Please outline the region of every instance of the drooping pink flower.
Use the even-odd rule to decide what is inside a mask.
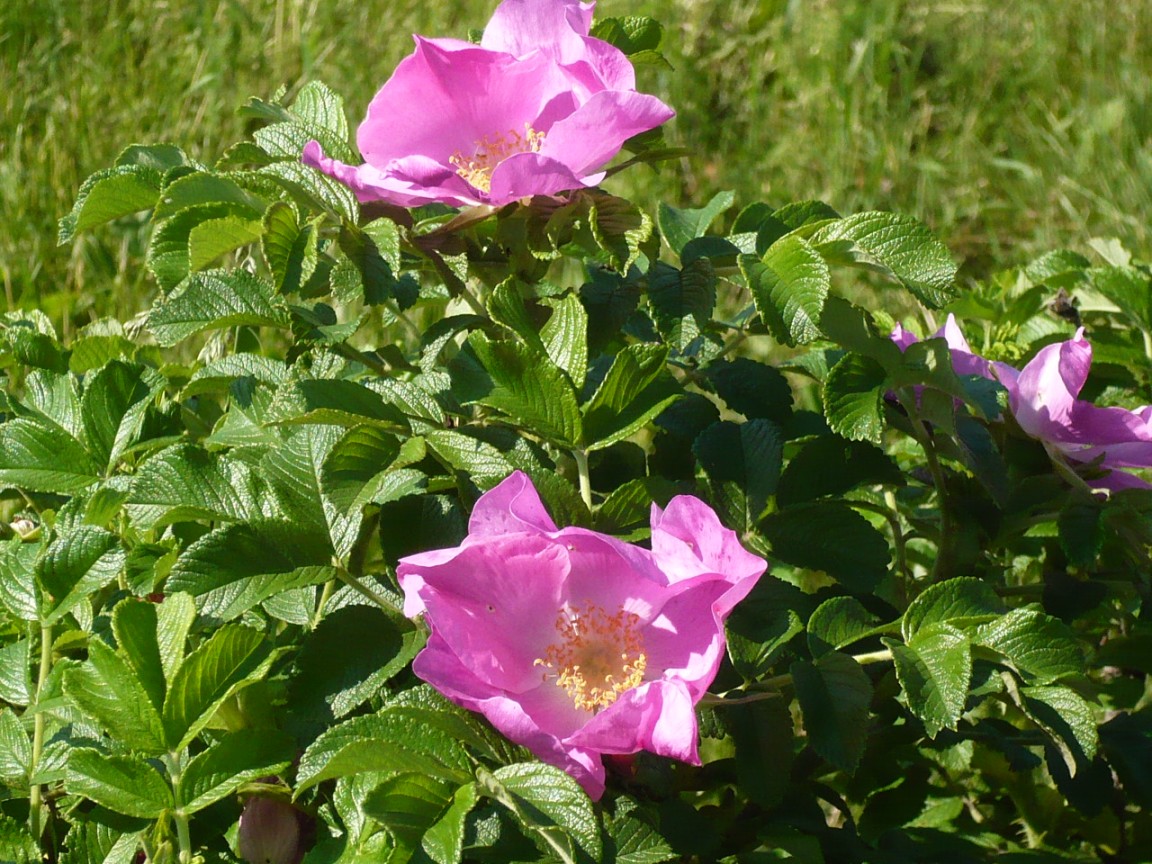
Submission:
[[[1102,457],[1100,467],[1112,470],[1104,476],[1087,481],[1094,487],[1113,490],[1131,487],[1147,487],[1151,485],[1121,469],[1152,466],[1152,405],[1131,411],[1120,407],[1101,407],[1077,398],[1087,379],[1092,359],[1092,349],[1081,327],[1072,339],[1044,347],[1020,371],[1003,363],[993,364],[997,377],[1008,391],[1010,409],[1021,429],[1044,443],[1056,455],[1075,462],[1091,462]]]
[[[954,372],[958,375],[976,375],[990,379],[994,378],[990,362],[974,353],[958,325],[953,314],[949,313],[944,325],[928,338],[944,338],[949,348]],[[920,339],[906,330],[898,323],[889,336],[903,352]]]
[[[766,561],[746,551],[706,504],[688,495],[674,498],[665,510],[652,507],[650,550],[581,527],[556,528],[528,477],[517,471],[479,499],[471,516],[468,535],[459,546],[403,558],[397,570],[409,617],[422,614],[431,632],[426,646],[413,663],[415,673],[457,704],[485,715],[504,735],[575,777],[592,797],[599,798],[605,788],[603,754],[628,754],[646,750],[698,765],[695,706],[715,677],[725,646],[723,622],[736,603],[746,596],[766,568]]]
[[[635,92],[634,71],[626,56],[612,45],[589,36],[594,4],[560,0],[504,0],[493,14],[479,45],[451,39],[416,38],[416,51],[402,62],[372,101],[356,138],[366,164],[354,167],[326,157],[317,141],[305,145],[302,161],[346,183],[362,202],[384,201],[408,208],[436,201],[456,206],[478,204],[502,205],[529,195],[550,195],[599,183],[605,166],[629,138],[664,123],[675,113],[656,97]]]

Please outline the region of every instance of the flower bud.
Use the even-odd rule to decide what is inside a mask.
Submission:
[[[297,864],[304,856],[300,841],[300,827],[295,808],[285,802],[271,798],[253,797],[248,800],[240,817],[238,835],[238,849],[240,857],[251,864]]]

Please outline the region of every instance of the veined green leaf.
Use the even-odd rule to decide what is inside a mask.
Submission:
[[[970,641],[962,632],[948,624],[941,622],[923,626],[904,646],[893,640],[886,640],[894,657],[896,674],[907,699],[909,707],[922,721],[929,737],[934,738],[944,728],[955,729],[966,702],[972,669]]]
[[[867,742],[869,709],[872,696],[872,683],[857,662],[850,656],[833,651],[822,656],[813,663],[800,660],[792,664],[791,671],[802,713],[804,725],[814,749],[832,764],[848,772],[854,772]]]
[[[148,763],[136,756],[106,755],[92,749],[77,749],[70,754],[65,785],[69,792],[89,799],[115,812],[141,818],[154,819],[173,806],[172,791],[160,774]]]
[[[287,327],[289,323],[288,311],[275,297],[272,287],[257,277],[243,270],[207,270],[190,275],[166,298],[153,307],[148,317],[148,327],[162,346],[172,346],[194,334],[207,330],[232,327],[237,325]]]
[[[295,745],[291,736],[277,730],[261,729],[245,729],[229,733],[209,748],[199,753],[188,763],[181,776],[179,790],[185,813],[193,813],[235,792],[241,785],[263,776],[277,774],[290,764],[295,752]]]

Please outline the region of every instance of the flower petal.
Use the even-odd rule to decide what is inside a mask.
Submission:
[[[593,95],[571,115],[552,126],[539,153],[566,165],[575,175],[582,176],[601,168],[617,154],[627,139],[661,125],[676,113],[656,97],[631,91],[605,90]]]
[[[1055,442],[1071,440],[1070,428],[1077,396],[1085,383],[1091,363],[1092,351],[1090,344],[1082,338],[1082,329],[1073,340],[1046,346],[1027,364],[1013,380],[1001,380],[1009,390],[1009,401],[1014,415],[1021,428],[1032,437]]]
[[[562,63],[578,62],[585,53],[584,41],[590,29],[594,3],[544,2],[537,0],[504,0],[494,12],[485,29],[480,43],[483,48],[523,57],[534,51],[539,51]]]
[[[735,532],[725,527],[711,508],[693,496],[677,496],[670,501],[667,508],[662,511],[654,505],[652,509],[652,550],[657,567],[665,574],[669,584],[704,574],[717,574],[730,584],[744,584],[743,593],[732,601],[732,606],[754,586],[756,579],[765,572],[767,565],[763,558],[748,552],[741,544]],[[732,607],[728,606],[720,612],[725,616]]]
[[[502,206],[517,200],[535,195],[552,196],[562,192],[595,184],[603,177],[602,173],[583,179],[578,177],[565,165],[540,153],[529,152],[515,155],[504,160],[493,170],[488,202],[495,206]]]
[[[697,724],[693,699],[682,682],[673,679],[651,682],[626,692],[568,739],[565,743],[603,753],[624,754],[644,750],[694,764],[700,764],[697,749]]]
[[[557,531],[557,527],[548,514],[528,475],[520,471],[515,471],[496,486],[484,493],[476,502],[469,521],[469,535],[482,537],[516,533],[547,533]]]
[[[369,164],[352,166],[325,156],[319,142],[311,141],[305,146],[302,156],[303,163],[335,178],[351,188],[360,202],[383,201],[405,207],[421,206],[436,201],[461,205],[480,203],[473,190],[450,168],[425,157],[414,156],[391,163],[390,167],[396,174]]]

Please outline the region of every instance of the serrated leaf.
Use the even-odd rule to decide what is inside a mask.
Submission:
[[[164,220],[190,207],[221,204],[227,205],[240,215],[259,220],[265,208],[265,204],[242,187],[228,175],[197,171],[178,178],[167,185],[153,215],[156,221]]]
[[[179,788],[184,811],[191,814],[235,792],[243,784],[264,776],[277,774],[290,764],[295,753],[295,742],[290,736],[277,730],[263,729],[244,729],[227,734],[209,748],[196,755],[187,765],[182,773]]]
[[[741,357],[730,360],[722,359],[709,363],[704,372],[716,392],[729,408],[742,414],[748,419],[763,418],[785,426],[792,417],[792,393],[790,385],[782,373],[771,366],[746,358]]]
[[[139,836],[131,832],[123,833],[118,829],[92,821],[78,821],[73,823],[65,839],[66,848],[59,858],[60,864],[134,864],[139,843]]]
[[[850,353],[840,359],[830,371],[825,381],[822,394],[826,418],[829,426],[835,433],[850,440],[867,441],[877,445],[881,443],[884,424],[881,408],[887,380],[883,367],[870,358]]]
[[[1090,764],[1096,753],[1099,742],[1095,716],[1091,706],[1073,690],[1059,686],[1021,687],[1022,707],[1031,719],[1047,733],[1060,752],[1070,775],[1074,777],[1079,769]]]
[[[960,628],[1003,613],[1005,607],[990,585],[981,580],[967,577],[961,577],[948,580],[928,587],[914,599],[905,612],[901,624],[903,639],[908,642],[921,627],[939,623],[948,623]]]
[[[286,327],[289,322],[288,312],[274,297],[274,289],[259,278],[243,270],[217,270],[193,273],[166,298],[153,307],[148,316],[148,328],[162,346],[169,347],[196,333],[240,325]]]
[[[493,321],[508,329],[530,348],[541,354],[547,353],[535,323],[531,319],[523,300],[517,280],[510,278],[499,283],[490,293],[487,304],[488,312]]]
[[[1035,609],[1018,608],[976,628],[972,634],[972,642],[994,650],[1001,654],[1033,684],[1049,684],[1063,677],[1083,673],[1084,657],[1072,630],[1061,621]]]
[[[543,301],[553,309],[552,314],[540,332],[546,353],[558,367],[566,373],[578,391],[583,388],[587,372],[588,349],[587,344],[588,316],[577,296],[570,294],[561,299]]]
[[[134,523],[143,529],[154,528],[160,524],[195,519],[231,521],[244,521],[261,515],[255,491],[255,481],[248,465],[227,455],[212,454],[194,445],[178,444],[153,455],[139,469],[132,482],[127,507]]]
[[[725,521],[741,533],[750,529],[764,511],[769,497],[774,494],[782,465],[784,433],[772,420],[754,419],[741,424],[724,421],[712,425],[697,437],[692,448],[709,481],[712,501],[728,517]]]
[[[626,272],[639,257],[641,245],[651,238],[653,230],[652,218],[629,201],[602,193],[591,194],[591,205],[589,213],[589,223],[595,240],[608,255],[612,266],[620,272]]]
[[[881,449],[866,442],[850,441],[836,435],[825,435],[805,444],[802,450],[791,458],[781,477],[777,495],[778,504],[788,506],[817,498],[842,494],[861,485],[871,486],[876,484],[902,485],[905,477],[894,461]]]
[[[190,595],[178,591],[166,584],[167,589],[164,601],[157,610],[157,621],[156,636],[166,681],[171,682],[173,675],[184,659],[186,638],[196,617],[196,607]]]
[[[819,605],[809,618],[806,628],[809,647],[813,657],[818,657],[832,650],[840,650],[873,633],[880,623],[879,619],[871,613],[855,597],[842,596],[830,598]]]
[[[320,486],[323,492],[342,513],[357,510],[371,499],[378,484],[373,482],[388,470],[400,451],[400,441],[392,433],[374,426],[364,425],[351,428],[335,443],[323,462],[320,479]]]
[[[278,389],[273,403],[268,412],[270,423],[318,424],[351,426],[368,422],[399,432],[406,432],[408,428],[407,420],[396,406],[386,403],[380,394],[358,382],[340,379],[305,379],[288,383]]]
[[[462,746],[454,738],[426,725],[415,723],[407,714],[385,710],[377,714],[355,717],[324,732],[303,754],[298,765],[296,795],[327,779],[370,771],[392,773],[416,772],[447,781],[463,783],[470,779],[468,758]]]
[[[731,207],[735,199],[734,193],[730,191],[723,191],[716,194],[702,209],[678,209],[662,203],[658,207],[658,224],[665,241],[679,255],[690,240],[704,236],[715,219]]]
[[[149,698],[147,691],[128,662],[97,638],[89,642],[88,663],[67,669],[64,675],[64,691],[81,710],[93,717],[105,729],[137,751],[148,754],[159,754],[167,750],[162,720]]]
[[[646,16],[600,17],[594,22],[591,31],[593,37],[608,42],[618,48],[625,54],[630,56],[640,52],[657,50],[662,39],[663,29],[659,22]],[[732,193],[719,193],[723,195]]]
[[[296,661],[296,670],[289,689],[292,704],[297,711],[319,721],[327,717],[340,719],[382,691],[385,683],[407,666],[423,646],[425,635],[407,622],[386,616],[376,607],[356,605],[342,608],[325,616],[303,643]]]
[[[347,185],[299,162],[278,162],[259,169],[255,172],[257,176],[271,181],[285,190],[300,204],[307,209],[317,209],[329,212],[349,223],[356,224],[359,220],[359,205],[354,193]]]
[[[363,803],[364,812],[384,826],[400,847],[410,852],[420,847],[425,834],[445,814],[453,799],[453,785],[442,780],[417,773],[402,773],[387,779],[368,794]]]
[[[968,638],[960,631],[946,623],[933,623],[921,627],[906,644],[902,645],[893,640],[885,640],[893,654],[896,674],[907,699],[909,708],[923,722],[928,736],[933,739],[944,728],[955,729],[967,698],[972,671],[971,647]]]
[[[741,255],[739,262],[759,314],[776,339],[789,345],[805,344],[821,337],[818,325],[831,282],[830,272],[824,260],[807,241],[797,235],[788,235],[772,244],[760,257]]]
[[[33,687],[30,670],[30,639],[22,639],[11,642],[0,649],[0,699],[13,705],[22,706],[29,705],[33,700]]]
[[[204,221],[231,217],[251,218],[251,214],[243,209],[224,202],[219,202],[189,207],[160,222],[153,233],[147,254],[147,264],[163,290],[167,292],[172,290],[192,272],[189,248],[189,239],[193,230]]]
[[[154,207],[160,194],[162,176],[160,170],[140,165],[121,165],[99,171],[91,176],[82,184],[72,211],[59,222],[58,244],[68,243],[80,232],[123,216]]]
[[[400,234],[398,226],[389,219],[377,219],[360,228],[346,223],[342,226],[339,238],[339,244],[360,283],[360,289],[367,304],[377,305],[394,298],[401,309],[410,304],[410,298],[402,298],[397,291],[400,275]]]
[[[479,796],[474,783],[469,783],[457,788],[449,805],[437,821],[424,832],[421,848],[438,864],[458,864],[461,860],[466,827],[466,819],[476,804]]]
[[[17,417],[0,424],[0,487],[11,487],[33,491],[70,495],[83,491],[98,481],[102,474],[100,467],[79,441],[55,423],[43,422],[29,418]]]
[[[523,763],[499,768],[490,775],[499,785],[498,801],[511,809],[523,826],[544,838],[546,848],[563,856],[567,846],[563,837],[571,838],[580,849],[594,860],[600,859],[602,848],[599,825],[590,799],[572,777],[554,766],[537,763]]]
[[[606,817],[606,827],[610,842],[614,848],[604,851],[613,853],[610,859],[617,864],[662,864],[678,857],[661,834],[651,825],[629,812],[615,817]]]
[[[830,652],[812,663],[801,660],[792,664],[791,671],[803,717],[804,727],[816,752],[837,767],[850,773],[855,771],[867,743],[869,708],[872,696],[872,685],[867,675],[854,659],[838,652]]]
[[[113,361],[91,375],[86,383],[81,403],[85,436],[91,452],[111,472],[121,456],[140,436],[148,406],[163,386],[163,379],[141,366],[130,365],[119,361]]]
[[[243,626],[229,624],[223,626],[186,658],[173,675],[163,709],[163,727],[169,750],[182,750],[212,718],[219,706],[233,693],[263,676],[271,659],[271,649],[259,632]]]
[[[716,300],[717,281],[711,261],[701,257],[679,270],[661,262],[655,262],[648,273],[648,297],[657,329],[666,342],[676,351],[683,352],[699,337],[711,319]]]
[[[93,749],[76,749],[69,757],[66,787],[70,793],[87,798],[115,812],[141,818],[154,819],[173,806],[172,790],[161,776],[150,764],[135,756],[105,755]]]
[[[89,595],[112,582],[124,568],[125,553],[116,536],[104,529],[88,525],[83,525],[78,528],[61,535],[51,542],[36,567],[36,577],[42,592],[40,606],[43,623],[53,623],[72,609]]]
[[[760,530],[771,544],[773,555],[793,565],[824,571],[854,593],[870,592],[886,571],[891,558],[888,540],[866,519],[844,502],[835,499],[798,505],[774,513],[761,521]],[[827,542],[834,537],[835,543]]]
[[[255,242],[261,238],[263,227],[260,219],[247,219],[236,216],[227,216],[217,219],[210,219],[199,223],[190,231],[188,236],[189,266],[192,271],[202,270],[225,254]]]
[[[129,598],[119,602],[113,611],[113,629],[121,655],[131,666],[157,714],[162,710],[167,686],[158,637],[158,617],[156,605],[148,601]]]
[[[652,345],[634,344],[626,347],[616,354],[603,380],[589,401],[582,408],[587,450],[601,449],[630,436],[654,418],[679,396],[681,388],[664,372],[667,355],[667,348]]]
[[[27,784],[31,768],[32,754],[32,745],[29,736],[12,710],[4,707],[0,712],[0,777],[6,784],[21,787]]]
[[[567,376],[546,356],[519,342],[490,340],[481,333],[474,333],[468,341],[493,381],[492,390],[477,400],[501,411],[525,430],[569,449],[577,446],[583,438],[583,429],[575,391]]]

